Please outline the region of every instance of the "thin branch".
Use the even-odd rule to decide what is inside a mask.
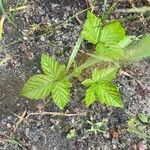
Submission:
[[[85,116],[86,114],[87,113],[83,113],[69,114],[61,112],[38,112],[36,113],[31,113],[29,114],[25,117],[26,119],[30,117],[30,116],[43,115],[41,116],[46,115],[60,116],[70,117],[75,116]]]
[[[105,10],[102,16],[102,20],[101,18],[102,22],[106,22],[105,21],[112,12],[114,9],[115,8],[117,7],[118,3],[120,0],[117,0],[106,12]]]
[[[27,111],[25,110],[22,114],[21,116],[16,115],[19,119],[16,124],[14,128],[13,133],[15,133],[20,124],[24,121],[24,117],[25,117]]]
[[[10,6],[9,12],[19,11],[25,9],[29,8],[28,7],[26,4],[25,6],[21,6],[16,8],[11,8]]]
[[[150,11],[150,7],[144,6],[143,7],[137,8],[133,7],[135,8],[123,9],[119,9],[115,11],[119,12],[130,13],[145,13]]]
[[[67,24],[68,22],[74,18],[75,18],[79,15],[89,10],[90,9],[92,8],[91,7],[87,8],[79,12],[65,20],[61,23],[59,24],[55,24],[51,26],[54,26],[51,30],[47,32],[42,34],[43,35],[36,36],[37,39],[38,37],[47,35],[55,31],[56,30],[60,29],[63,25]]]

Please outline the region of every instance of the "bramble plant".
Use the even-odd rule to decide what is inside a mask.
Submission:
[[[71,79],[76,76],[81,74],[82,71],[92,66],[96,69],[92,72],[91,78],[83,80],[81,84],[87,87],[85,95],[85,103],[88,108],[95,100],[99,100],[100,102],[109,106],[119,107],[123,107],[123,103],[118,89],[112,81],[116,77],[120,67],[124,64],[143,59],[150,56],[150,49],[147,48],[150,43],[150,35],[145,36],[141,41],[142,42],[137,42],[138,38],[134,36],[125,36],[125,30],[119,21],[115,20],[111,20],[110,22],[106,23],[92,13],[93,12],[87,11],[87,18],[84,25],[83,24],[83,29],[79,38],[71,55],[67,66],[60,64],[53,58],[45,54],[42,54],[41,61],[41,66],[43,74],[34,75],[34,76],[30,78],[24,86],[21,93],[22,95],[31,99],[42,99],[46,98],[50,93],[54,102],[60,109],[64,109],[65,105],[68,103],[70,95],[71,83]],[[90,43],[95,45],[95,49],[94,53],[88,55],[91,57],[89,58],[82,64],[73,70],[71,68],[72,63],[74,62],[75,58],[83,39],[87,40]],[[96,66],[95,68],[96,64],[106,64],[100,67]],[[133,46],[127,47],[132,43],[136,42]]]

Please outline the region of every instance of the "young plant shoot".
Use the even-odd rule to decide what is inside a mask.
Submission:
[[[88,11],[87,14],[87,18],[83,26],[83,29],[81,33],[81,37],[79,38],[71,56],[69,62],[67,66],[59,63],[51,57],[45,54],[42,54],[41,61],[41,66],[43,74],[34,75],[34,76],[30,78],[24,86],[21,93],[24,96],[31,99],[42,99],[46,98],[50,93],[54,102],[62,111],[66,105],[69,101],[71,86],[71,81],[72,77],[76,77],[77,73],[80,73],[89,67],[93,66],[94,68],[92,74],[89,78],[84,80],[81,84],[87,87],[85,94],[85,103],[87,108],[93,103],[98,100],[100,103],[115,107],[123,107],[123,103],[118,89],[112,80],[116,78],[118,72],[122,62],[126,62],[125,63],[143,59],[150,56],[150,49],[148,49],[148,45],[150,45],[150,35],[148,35],[142,39],[140,45],[136,42],[133,46],[128,48],[128,45],[136,41],[137,38],[134,36],[126,36],[124,28],[119,21],[115,20],[111,20],[106,24],[102,23],[101,19],[94,15],[92,12]],[[90,43],[95,45],[95,50],[85,62],[73,70],[69,69],[73,62],[80,46],[82,42],[82,38]],[[106,65],[101,65],[101,68],[96,66],[95,64],[101,64],[101,63]]]

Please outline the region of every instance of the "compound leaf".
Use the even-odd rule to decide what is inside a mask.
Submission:
[[[125,37],[125,31],[123,27],[121,26],[120,22],[116,21],[111,21],[111,22],[105,25],[101,32],[100,37],[100,41],[104,43],[110,44],[113,43],[117,43]]]
[[[105,80],[109,81],[113,80],[116,76],[118,69],[115,67],[109,67],[107,68],[99,69],[95,69],[92,75],[92,79],[94,82],[98,82],[103,80],[107,81]]]
[[[89,107],[92,103],[96,101],[95,91],[95,87],[93,86],[89,87],[86,91],[85,98],[86,107]]]
[[[62,77],[64,75],[65,71],[65,66],[63,65],[61,65],[55,60],[51,57],[45,54],[42,54],[41,61],[41,67],[43,71],[43,73],[49,76],[55,77],[55,79],[59,78],[60,76]]]
[[[92,79],[87,79],[82,82],[82,84],[89,87],[86,91],[85,102],[87,107],[91,105],[92,103],[96,101],[96,99],[99,99],[99,101],[107,105],[117,107],[123,107],[122,100],[121,100],[119,92],[116,86],[110,82],[111,80],[115,78],[116,74],[117,74],[118,68],[114,67],[108,67],[110,68],[97,69],[97,68],[93,71],[92,75]]]
[[[120,96],[119,92],[116,86],[111,83],[107,82],[105,82],[105,83],[97,85],[97,91],[96,93],[98,98],[100,102],[110,106],[119,107],[123,107],[123,104],[121,99]]]
[[[87,18],[85,23],[83,27],[83,29],[81,33],[81,34],[85,40],[86,40],[90,43],[95,44],[98,42],[101,29],[100,27],[101,21],[98,17],[95,16],[92,12],[88,11],[87,14]]]
[[[28,80],[24,86],[21,92],[21,95],[25,96],[32,99],[42,99],[48,96],[49,92],[50,93],[52,89],[53,78],[50,77],[46,75],[40,74],[39,75],[35,75]]]
[[[63,109],[68,102],[69,101],[70,91],[70,87],[71,85],[69,81],[64,79],[61,80],[56,82],[53,88],[52,93],[52,97],[54,102],[59,108],[63,110]]]

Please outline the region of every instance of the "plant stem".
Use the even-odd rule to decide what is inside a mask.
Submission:
[[[106,10],[102,16],[102,20],[101,18],[103,24],[105,21],[112,12],[113,10],[117,5],[120,0],[119,0],[113,4],[108,10],[107,12]]]
[[[104,0],[104,12],[106,10],[107,4],[107,0]]]
[[[55,27],[54,28],[47,32],[42,34],[42,35],[37,36],[36,38],[38,38],[38,37],[47,35],[53,32],[58,29],[59,29],[65,24],[72,19],[81,14],[85,12],[90,9],[92,8],[91,7],[87,8],[81,11],[70,17],[66,20],[59,24],[51,25]]]
[[[0,67],[9,60],[13,58],[8,55],[5,56],[7,57],[0,59]]]
[[[28,7],[26,4],[25,6],[21,6],[16,8],[10,8],[9,10],[10,12],[19,11],[25,9],[29,8]]]
[[[130,13],[145,13],[150,11],[150,7],[144,6],[140,8],[136,8],[124,9],[120,9],[116,10],[119,12]]]
[[[86,60],[88,61],[86,61],[77,68],[67,76],[67,78],[71,78],[77,74],[77,73],[82,71],[83,70],[88,68],[98,63],[102,62],[106,62],[113,63],[116,67],[120,68],[119,64],[115,61],[106,57],[101,56],[97,56],[93,54],[91,54],[84,52],[89,56],[91,57]]]
[[[76,75],[77,72],[80,72],[85,69],[96,64],[100,62],[100,60],[98,59],[93,58],[89,58],[86,62],[81,65],[71,73],[67,76],[67,78],[71,78]]]
[[[9,46],[13,45],[22,41],[22,39],[20,38],[17,40],[12,42],[5,45],[1,47],[0,46],[0,50],[2,50],[9,47]]]
[[[124,18],[118,19],[119,22],[124,22],[128,20],[134,20],[139,18],[141,16],[135,15],[133,16],[128,16]]]
[[[8,15],[8,14],[5,10],[3,4],[3,0],[0,0],[0,10],[2,13],[3,14],[7,15],[6,16],[6,18],[10,24],[11,23],[16,29],[16,25],[13,21]]]
[[[5,20],[6,16],[7,15],[3,14],[0,21],[0,41],[2,39],[3,31],[4,22]]]

